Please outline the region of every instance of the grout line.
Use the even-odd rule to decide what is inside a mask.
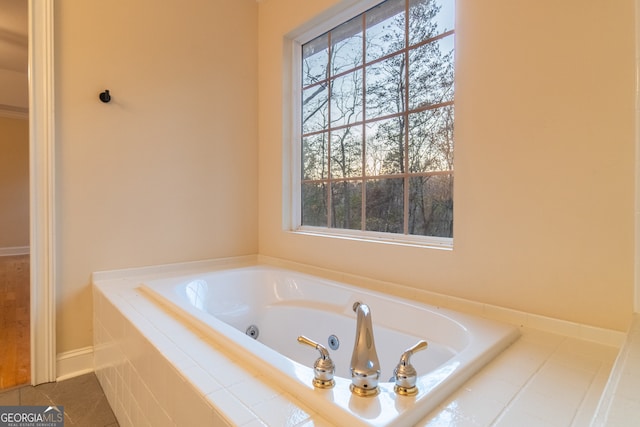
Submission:
[[[552,351],[529,377],[519,389],[504,406],[500,412],[488,426],[494,427],[500,420],[510,408],[514,402],[516,400],[520,397],[525,389],[530,385],[533,380],[549,362],[551,358],[558,350],[559,346],[567,339],[566,335],[555,347]]]
[[[576,421],[581,412],[586,406],[586,402],[592,389],[600,374],[604,368],[604,363],[601,362],[599,367],[596,373],[592,377],[590,382],[583,395],[582,399],[580,403],[574,412],[571,422],[570,426],[576,426]],[[592,419],[595,414],[597,408],[593,408],[593,412],[591,417]]]

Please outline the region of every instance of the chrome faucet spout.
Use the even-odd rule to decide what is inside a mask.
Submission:
[[[351,371],[352,381],[350,388],[353,393],[360,396],[372,396],[377,394],[379,390],[378,385],[380,373],[380,366],[375,345],[371,314],[370,308],[367,305],[357,301],[352,307],[357,316],[356,333],[350,368]]]

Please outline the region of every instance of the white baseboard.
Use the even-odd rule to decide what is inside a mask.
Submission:
[[[24,107],[20,107],[3,104],[0,104],[0,117],[3,117],[17,119],[29,119],[29,114],[28,108]]]
[[[93,346],[86,347],[58,354],[57,357],[57,376],[56,380],[61,381],[92,372],[94,371],[93,354]]]
[[[30,253],[30,247],[28,246],[21,246],[19,247],[0,247],[0,256],[9,256],[22,255],[26,255]]]

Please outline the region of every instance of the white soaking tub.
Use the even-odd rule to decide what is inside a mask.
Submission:
[[[519,330],[513,326],[423,304],[276,267],[257,265],[188,276],[146,281],[140,288],[144,294],[176,311],[224,346],[237,362],[264,374],[271,381],[298,398],[312,409],[338,425],[371,426],[410,426],[421,419],[483,366],[519,337]],[[356,334],[356,316],[352,307],[357,301],[369,306],[372,318],[374,338],[380,363],[380,392],[374,396],[359,396],[351,393],[350,363]],[[420,340],[426,340],[429,347],[414,354],[410,360],[417,372],[418,393],[413,396],[398,395],[394,390],[393,371],[404,351]],[[327,347],[335,366],[335,387],[327,389],[315,388],[312,384],[314,376],[313,365],[320,353],[296,340],[301,334]]]

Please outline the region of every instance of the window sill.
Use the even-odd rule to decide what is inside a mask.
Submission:
[[[397,235],[389,233],[375,232],[365,232],[354,230],[327,229],[322,227],[317,227],[305,226],[289,231],[295,234],[356,241],[371,243],[393,245],[408,247],[427,248],[441,250],[453,250],[453,238],[419,236]]]

